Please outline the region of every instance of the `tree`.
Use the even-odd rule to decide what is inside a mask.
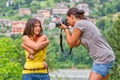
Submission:
[[[103,17],[97,20],[96,24],[99,29],[103,31],[111,27],[113,24],[112,25],[113,22],[111,18],[113,16],[109,16],[107,17]],[[109,17],[109,18],[108,19],[108,17]]]
[[[16,41],[17,40],[13,40],[9,37],[3,37],[1,38],[0,39],[0,80],[21,80],[21,77],[22,73],[21,75],[22,69],[22,67],[20,63],[22,60],[21,56],[22,57],[20,54],[22,54],[22,51],[20,47],[19,48],[21,41],[20,39]]]
[[[110,80],[119,80],[120,78],[120,58],[119,60],[120,56],[120,16],[118,16],[118,18],[114,21],[113,25],[114,24],[111,28],[109,28],[105,31],[105,35],[108,42],[109,42],[115,53],[116,58],[115,61],[114,65],[111,72]]]

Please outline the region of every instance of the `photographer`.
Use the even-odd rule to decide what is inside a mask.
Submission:
[[[77,46],[81,43],[87,50],[89,54],[93,61],[93,65],[89,76],[89,80],[108,80],[108,78],[109,72],[112,66],[115,59],[114,53],[112,49],[109,45],[105,40],[97,28],[93,23],[88,20],[87,19],[84,15],[84,11],[82,10],[80,10],[76,8],[72,8],[68,10],[66,18],[67,21],[66,21],[70,26],[74,28],[72,33],[70,32],[69,27],[62,23],[61,24],[60,28],[64,30],[66,37],[67,42],[70,47],[72,48]]]

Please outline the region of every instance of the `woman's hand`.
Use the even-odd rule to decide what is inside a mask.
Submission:
[[[60,28],[63,29],[68,29],[70,28],[62,23],[61,24]]]
[[[44,60],[43,65],[45,69],[49,67],[48,66],[46,62]]]
[[[36,51],[22,43],[21,45],[23,49],[27,50],[30,54],[35,54],[36,52]]]
[[[33,60],[34,59],[34,55],[33,55],[29,53],[27,57],[28,59]]]

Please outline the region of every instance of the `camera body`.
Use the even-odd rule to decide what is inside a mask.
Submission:
[[[63,19],[61,20],[62,24],[63,24],[67,26],[69,26],[68,22],[67,24],[67,19]],[[56,22],[55,24],[57,28],[58,26],[58,29],[61,25],[61,23],[60,22]]]

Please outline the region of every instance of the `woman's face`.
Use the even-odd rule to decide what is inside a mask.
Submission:
[[[34,29],[34,35],[39,35],[39,34],[41,30],[41,26],[40,28],[41,24],[38,22],[36,22]]]
[[[67,22],[70,26],[71,24],[71,27],[74,27],[76,19],[75,19],[74,15],[69,15],[71,16],[66,16]]]

